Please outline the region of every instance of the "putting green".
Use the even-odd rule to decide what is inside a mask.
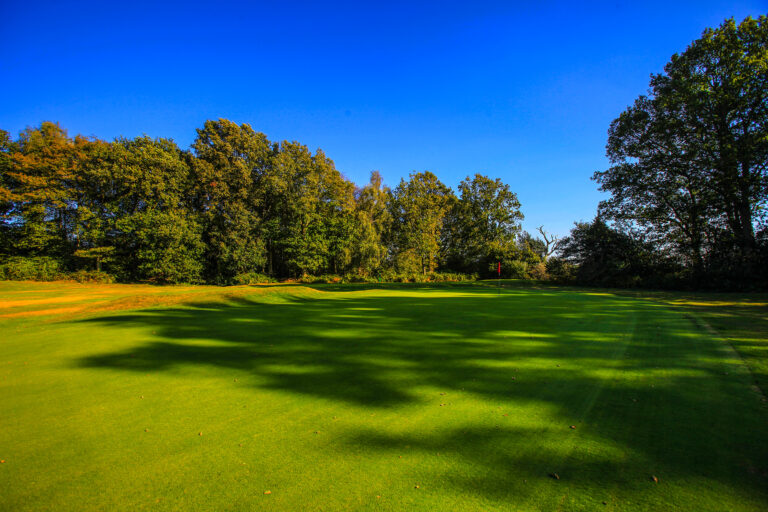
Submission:
[[[760,298],[686,297],[670,294],[647,296],[571,289],[506,287],[500,292],[486,285],[206,287],[94,286],[54,283],[0,283],[0,461],[0,510],[718,510],[768,510],[768,407],[756,383],[765,385],[768,309]]]

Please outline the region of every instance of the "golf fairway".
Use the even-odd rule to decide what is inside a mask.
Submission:
[[[563,288],[474,285],[290,286],[217,288],[0,282],[0,460],[0,510],[484,510],[625,510],[756,511],[768,509],[768,407],[765,402],[768,309],[765,298],[656,296]]]

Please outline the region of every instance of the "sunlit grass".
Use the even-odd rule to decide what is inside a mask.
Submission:
[[[765,510],[768,506],[768,411],[754,379],[760,379],[768,344],[766,308],[747,298],[697,297],[510,286],[507,282],[500,292],[493,284],[428,286],[192,287],[0,283],[0,461],[0,509],[7,510],[361,510]]]

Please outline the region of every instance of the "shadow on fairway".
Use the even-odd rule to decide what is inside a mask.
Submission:
[[[655,303],[597,293],[545,290],[505,290],[501,296],[485,287],[450,287],[410,286],[387,289],[422,290],[418,295],[385,296],[360,293],[297,297],[286,293],[278,304],[262,297],[234,299],[229,303],[196,304],[174,309],[150,310],[83,321],[104,327],[135,325],[150,326],[164,341],[149,342],[124,352],[94,355],[78,362],[81,366],[147,372],[194,366],[226,368],[253,374],[257,386],[355,404],[364,407],[387,408],[424,401],[419,389],[432,388],[450,393],[462,391],[499,404],[546,403],[563,419],[564,436],[569,423],[584,420],[589,426],[584,436],[624,449],[630,460],[614,461],[579,451],[578,459],[560,450],[557,440],[535,455],[513,453],[504,441],[512,436],[536,436],[542,433],[476,426],[399,437],[380,432],[360,432],[348,440],[350,449],[362,445],[386,453],[410,446],[416,451],[449,453],[476,466],[485,466],[484,477],[465,480],[460,474],[440,474],[441,481],[503,500],[518,492],[511,478],[560,471],[576,484],[632,489],[653,472],[690,475],[715,481],[749,497],[768,504],[768,437],[765,426],[767,416],[756,398],[745,391],[748,377],[725,377],[721,346],[697,332],[678,313]],[[324,291],[349,289],[342,286],[317,288]]]

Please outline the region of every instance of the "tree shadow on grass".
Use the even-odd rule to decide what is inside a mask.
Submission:
[[[500,296],[482,287],[426,287],[397,288],[395,294],[339,293],[327,296],[283,295],[281,303],[271,303],[263,296],[232,299],[229,303],[196,304],[172,309],[152,310],[83,320],[102,327],[148,326],[165,340],[147,343],[122,352],[93,355],[78,362],[80,366],[138,371],[167,371],[188,366],[226,368],[254,375],[254,386],[349,403],[363,408],[394,408],[424,401],[424,388],[466,393],[513,408],[521,404],[548,404],[564,422],[586,422],[591,436],[632,453],[634,458],[671,474],[699,475],[708,478],[756,501],[768,504],[768,437],[765,426],[767,416],[756,398],[743,390],[747,377],[726,377],[718,343],[694,331],[681,315],[660,305],[631,298],[553,290],[507,290]],[[486,466],[485,477],[463,478],[461,474],[441,475],[442,480],[507,501],[511,495],[510,478],[524,466],[539,474],[557,458],[558,449],[522,456],[504,447],[505,436],[517,435],[508,427],[490,430],[469,420],[466,427],[413,436],[361,431],[349,439],[350,447],[363,445],[382,453],[407,446],[455,454],[471,464]],[[603,485],[627,485],[615,463],[581,451],[578,459],[563,464],[581,477]]]

